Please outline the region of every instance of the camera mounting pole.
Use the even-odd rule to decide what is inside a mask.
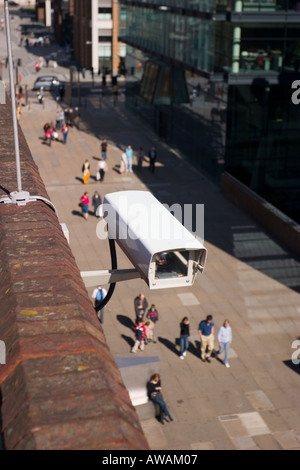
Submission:
[[[115,283],[118,282],[140,278],[142,277],[139,272],[135,269],[114,269],[110,270],[88,271],[82,271],[81,276],[84,282],[86,287],[93,287],[98,285]]]
[[[8,65],[9,69],[10,89],[12,109],[13,126],[14,136],[14,143],[16,164],[17,178],[17,183],[18,193],[22,193],[21,169],[20,162],[19,144],[18,131],[17,119],[16,114],[16,109],[15,88],[13,76],[13,65],[12,54],[11,37],[10,24],[8,4],[8,0],[4,0],[5,15],[6,33],[7,47]],[[25,197],[25,195],[22,196]]]
[[[6,29],[7,51],[9,74],[10,89],[13,125],[14,143],[16,167],[17,183],[17,191],[12,192],[7,196],[1,198],[0,203],[12,203],[18,206],[24,206],[28,203],[40,200],[44,202],[48,205],[57,213],[56,209],[52,202],[41,196],[31,196],[29,192],[22,189],[21,167],[20,158],[18,128],[16,109],[16,93],[13,74],[13,63],[12,52],[11,35],[9,11],[8,4],[8,0],[4,0],[5,20]]]

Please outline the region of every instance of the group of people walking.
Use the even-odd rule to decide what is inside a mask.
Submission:
[[[144,351],[144,347],[151,341],[155,343],[157,340],[154,332],[154,328],[159,319],[158,311],[153,303],[150,308],[147,312],[148,302],[144,294],[140,293],[134,300],[135,318],[135,324],[134,328],[135,338],[135,342],[130,352],[135,354],[139,348],[142,351]]]
[[[149,400],[159,407],[159,413],[158,418],[162,425],[164,421],[168,422],[173,421],[162,394],[161,380],[159,374],[156,373],[152,375],[147,383],[147,391]],[[198,328],[198,332],[201,342],[201,361],[210,363],[211,359],[210,358],[214,348],[214,324],[212,315],[208,315],[205,320],[201,321]],[[218,356],[224,352],[224,363],[227,368],[230,367],[228,360],[229,348],[232,341],[232,332],[229,320],[226,319],[220,328],[218,334],[218,340],[219,350],[214,353]],[[190,323],[188,317],[185,316],[180,323],[180,360],[185,358],[189,345],[189,341],[190,331],[189,327]]]
[[[145,344],[151,341],[157,342],[154,333],[154,327],[159,318],[157,309],[153,303],[147,312],[148,302],[144,294],[140,293],[134,300],[135,316],[136,314],[134,332],[135,330],[135,343],[131,350],[132,353],[136,353],[139,348],[143,352]],[[211,356],[214,350],[214,324],[212,315],[207,315],[206,319],[200,322],[198,328],[198,332],[201,344],[200,349],[200,355],[203,362],[211,363]],[[232,330],[229,321],[227,318],[219,329],[218,334],[218,340],[219,350],[214,354],[218,355],[224,353],[224,364],[228,369],[230,366],[228,360],[229,349],[232,341]],[[189,319],[186,315],[180,323],[180,330],[179,339],[180,351],[179,356],[183,361],[189,347],[190,325]]]
[[[202,361],[210,363],[212,353],[214,350],[214,324],[212,315],[208,315],[205,320],[203,320],[199,323],[198,332],[200,338],[201,344],[200,348]],[[228,319],[226,319],[218,332],[218,340],[219,350],[214,353],[217,355],[224,353],[224,365],[229,369],[228,357],[230,345],[232,341],[232,330]],[[189,339],[190,333],[188,317],[184,317],[180,324],[180,359],[184,359],[189,346]]]
[[[107,156],[107,144],[105,138],[101,145],[101,155],[98,159],[98,161],[96,171],[96,181],[100,181],[103,182],[105,177],[106,172],[108,171],[108,167],[106,162]],[[88,159],[85,159],[81,169],[83,177],[83,183],[86,184],[88,183],[90,176],[90,163]]]
[[[62,124],[59,127],[52,122],[51,123],[47,122],[45,123],[43,127],[44,133],[44,138],[49,147],[51,146],[52,141],[59,141],[59,132],[61,133],[62,137],[62,143],[65,144],[67,143],[67,137],[69,132],[69,128],[67,124],[63,120]]]
[[[124,148],[121,153],[120,170],[120,174],[131,173],[133,172],[133,158],[134,154],[132,146],[128,145],[125,150]],[[155,169],[155,164],[157,157],[157,152],[155,147],[152,147],[148,154],[149,169],[153,174]],[[143,165],[144,160],[145,162],[145,153],[143,147],[139,147],[136,154],[137,162],[137,170],[141,172]]]
[[[79,114],[78,108],[74,108],[76,110],[59,108],[56,113],[55,123],[53,122],[46,122],[43,127],[45,141],[50,147],[53,140],[59,141],[59,132],[62,138],[61,141],[63,144],[67,144],[67,140],[70,128],[73,127],[75,121]],[[44,96],[43,91],[43,87],[37,92],[37,94],[40,103],[43,103],[43,98]]]
[[[92,198],[93,212],[96,217],[102,217],[102,199],[98,191],[95,191],[93,196]],[[88,220],[89,212],[89,208],[90,200],[88,192],[86,191],[80,198],[79,206],[80,206],[82,210],[82,214],[85,220]]]

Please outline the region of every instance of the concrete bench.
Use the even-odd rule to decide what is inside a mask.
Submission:
[[[155,356],[146,357],[148,356],[141,357],[131,356],[132,357],[115,358],[115,361],[120,370],[123,381],[129,393],[130,398],[137,411],[140,421],[143,420],[152,418],[158,415],[157,406],[151,401],[149,401],[147,393],[147,383],[152,375],[159,372],[159,358]]]

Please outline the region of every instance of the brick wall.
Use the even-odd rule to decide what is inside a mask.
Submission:
[[[0,365],[0,390],[2,433],[5,449],[148,449],[148,445],[118,369],[109,350],[101,327],[87,293],[74,258],[53,210],[43,202],[32,202],[23,207],[18,207],[12,204],[0,204],[0,338],[6,345],[6,365]],[[0,107],[0,198],[17,189],[11,112],[9,103]],[[49,198],[23,135],[20,130],[20,149],[23,191]]]

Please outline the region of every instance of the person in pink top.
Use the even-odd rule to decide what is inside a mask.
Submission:
[[[85,219],[86,221],[88,218],[89,200],[88,192],[86,192],[81,196],[80,200],[82,211],[83,216]]]

